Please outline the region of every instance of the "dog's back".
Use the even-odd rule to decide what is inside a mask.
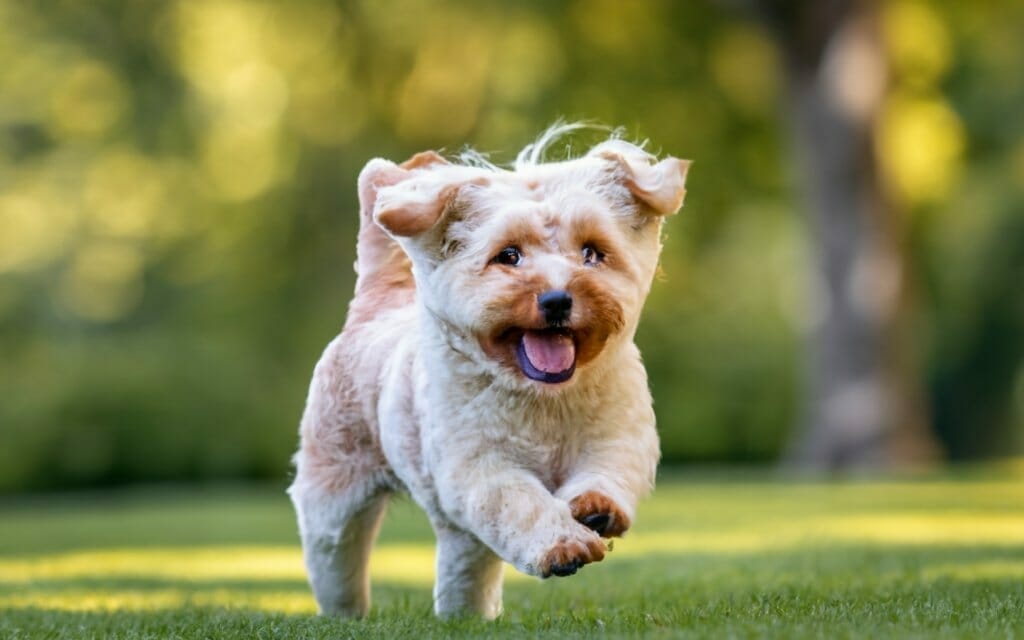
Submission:
[[[386,473],[387,464],[381,451],[376,407],[380,383],[387,360],[401,339],[415,329],[414,315],[415,287],[410,260],[400,246],[375,223],[372,216],[376,190],[382,184],[370,182],[372,174],[379,182],[382,174],[364,171],[359,180],[360,206],[360,228],[357,242],[356,287],[343,331],[327,347],[317,365],[300,429],[304,456],[297,456],[297,461],[307,466],[307,472],[326,486],[349,484],[348,474],[338,472],[347,469],[355,475]]]
[[[357,284],[343,331],[326,348],[316,366],[300,426],[301,446],[295,457],[296,477],[289,491],[298,510],[307,568],[322,611],[363,616],[369,607],[366,559],[387,504],[387,492],[381,489],[397,483],[381,448],[377,407],[384,370],[400,341],[415,334],[415,290],[410,261],[403,251],[372,219],[372,199],[361,198],[360,229],[357,245]],[[334,566],[344,567],[344,578],[340,580]],[[360,180],[360,193],[373,190]]]

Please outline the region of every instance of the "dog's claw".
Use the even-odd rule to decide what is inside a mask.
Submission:
[[[583,525],[603,536],[611,520],[610,514],[606,513],[595,513],[583,517],[580,521]]]

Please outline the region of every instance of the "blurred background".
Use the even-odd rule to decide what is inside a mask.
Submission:
[[[666,463],[784,464],[813,469],[886,469],[1021,454],[1024,440],[1024,4],[1005,1],[707,1],[456,2],[440,0],[281,3],[220,0],[0,2],[0,492],[165,481],[286,478],[312,366],[342,324],[353,283],[357,171],[373,156],[402,159],[429,147],[455,153],[468,144],[502,164],[558,117],[622,126],[630,139],[650,139],[652,151],[694,159],[686,205],[668,224],[662,278],[655,284],[638,337],[651,377]]]

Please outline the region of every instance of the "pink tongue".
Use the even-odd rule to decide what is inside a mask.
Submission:
[[[575,350],[572,338],[561,334],[547,332],[525,331],[523,338],[526,356],[535,368],[545,373],[559,373],[567,370],[573,365],[575,358]]]

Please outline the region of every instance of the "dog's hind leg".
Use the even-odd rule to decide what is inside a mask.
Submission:
[[[344,338],[344,334],[329,345],[316,366],[300,428],[301,444],[295,457],[296,475],[289,492],[296,510],[309,580],[322,613],[354,616],[364,616],[369,608],[368,556],[376,536],[394,481],[370,424],[366,420],[361,396],[352,369],[365,364],[353,346],[357,341]]]
[[[437,573],[434,591],[434,610],[439,617],[448,617],[470,614],[478,615],[486,619],[495,619],[502,612],[502,591],[503,565],[501,559],[474,536],[469,533],[446,524],[434,524],[437,541]]]
[[[300,476],[288,491],[297,511],[305,564],[312,589],[321,614],[361,617],[368,613],[370,605],[370,590],[368,570],[369,556],[388,502],[389,493],[374,486],[354,486],[338,491],[303,483]]]

